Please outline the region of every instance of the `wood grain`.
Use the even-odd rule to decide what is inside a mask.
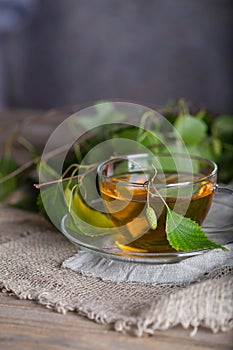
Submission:
[[[127,334],[121,334],[113,331],[110,326],[97,324],[90,320],[71,312],[66,315],[62,315],[37,304],[33,301],[25,300],[20,300],[5,293],[0,293],[0,348],[3,350],[17,350],[21,349],[28,350],[55,350],[76,349],[91,350],[89,349],[118,350],[125,349],[144,350],[158,349],[165,350],[205,350],[209,349],[228,350],[232,349],[233,340],[231,332],[225,333],[213,334],[208,330],[200,329],[195,337],[190,337],[190,330],[185,330],[179,326],[166,331],[157,331],[154,336],[140,338]]]

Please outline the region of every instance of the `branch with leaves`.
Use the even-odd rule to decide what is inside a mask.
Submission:
[[[165,106],[163,110],[168,119],[175,127],[180,134],[188,150],[192,154],[213,160],[219,164],[219,181],[226,183],[233,180],[233,169],[231,165],[233,161],[233,118],[229,115],[220,115],[212,118],[207,111],[201,110],[192,115],[185,101],[181,100],[172,106]],[[41,156],[34,146],[17,131],[6,142],[4,154],[0,160],[0,201],[6,201],[16,191],[25,186],[29,188],[27,200],[13,202],[14,206],[43,211],[43,206],[36,192],[32,191],[33,185],[36,181],[37,172],[41,161]],[[79,201],[80,208],[83,204],[77,194],[80,186],[73,185],[73,180],[78,180],[80,184],[85,176],[95,168],[96,164],[88,165],[82,174],[75,174],[79,170],[82,159],[92,147],[101,142],[112,137],[134,139],[153,152],[160,152],[163,147],[154,136],[153,132],[143,131],[146,121],[151,117],[150,112],[142,117],[139,129],[130,125],[124,127],[116,125],[112,131],[106,129],[86,135],[81,145],[75,143],[73,154],[67,165],[61,178],[48,182],[36,185],[36,189],[47,189],[49,194],[49,188],[56,183],[64,184],[66,196],[65,200],[71,212],[73,200]],[[182,217],[171,209],[163,199],[165,205],[167,209],[166,227],[167,237],[171,246],[178,250],[187,250],[201,248],[222,248],[209,240],[198,224],[190,219]],[[31,156],[30,160],[24,164],[19,166],[14,158],[14,147],[18,142]],[[156,214],[149,201],[149,191],[148,191],[146,215],[151,228],[156,230],[157,224]],[[97,107],[96,125],[101,123],[109,114],[111,122],[119,121],[119,113],[116,117],[110,105],[106,115],[102,115],[102,110]],[[85,116],[79,120],[80,124],[89,129],[93,124],[93,118]],[[61,152],[68,148],[66,144],[47,155],[47,159],[51,159]],[[156,172],[148,184],[156,190],[153,184]],[[106,226],[110,225],[109,221],[101,219]],[[120,117],[123,123],[125,117],[122,113]],[[91,216],[94,217],[94,212],[90,212]],[[196,241],[193,235],[195,231]]]

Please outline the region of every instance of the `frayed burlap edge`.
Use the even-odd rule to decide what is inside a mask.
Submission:
[[[208,328],[214,333],[221,331],[226,332],[233,328],[233,300],[232,296],[233,286],[233,277],[225,277],[215,281],[215,288],[213,293],[213,280],[203,282],[195,284],[171,294],[159,297],[150,305],[146,305],[134,315],[130,316],[118,316],[109,312],[105,312],[97,307],[99,305],[89,306],[81,303],[71,303],[54,298],[53,293],[45,291],[39,293],[35,290],[21,291],[19,286],[12,285],[2,282],[0,286],[3,292],[11,293],[21,299],[25,299],[34,300],[38,303],[48,308],[60,313],[65,314],[69,311],[73,311],[98,323],[113,325],[114,329],[119,332],[132,332],[139,337],[146,333],[152,335],[158,330],[166,330],[180,324],[185,330],[192,326],[193,330],[189,335],[194,336],[197,332],[200,326]]]
[[[19,298],[34,300],[38,303],[65,315],[69,311],[73,311],[99,323],[112,325],[117,332],[133,331],[138,337],[144,333],[154,334],[156,330],[165,330],[180,324],[185,330],[189,327],[193,328],[191,335],[195,335],[200,326],[209,328],[212,332],[227,331],[233,327],[233,279],[231,275],[231,268],[218,271],[200,282],[187,286],[152,286],[136,284],[104,282],[94,277],[83,276],[70,270],[61,267],[63,261],[76,252],[75,247],[49,225],[38,215],[10,208],[1,207],[0,216],[2,241],[1,245],[0,288],[4,292],[13,294]],[[82,299],[93,285],[99,289],[95,295],[87,296],[84,301]],[[76,284],[77,295],[70,295],[74,286],[66,284],[73,280]],[[81,283],[84,290],[81,299],[78,295],[80,288],[76,283]],[[115,291],[115,298],[122,293],[118,299],[109,298],[111,291]],[[59,282],[64,291],[60,293],[58,287],[52,285]],[[103,290],[108,298],[100,302],[102,297]],[[96,301],[96,296],[100,298]]]

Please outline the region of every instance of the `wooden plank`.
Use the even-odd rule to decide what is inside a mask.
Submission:
[[[158,349],[165,350],[202,350],[215,349],[228,350],[232,349],[233,340],[231,332],[225,333],[213,334],[208,330],[200,329],[195,337],[190,337],[190,330],[185,330],[179,326],[166,331],[157,331],[154,336],[140,338],[127,334],[120,334],[112,330],[111,326],[98,324],[73,312],[71,312],[66,315],[61,315],[31,301],[27,300],[20,300],[5,293],[0,293],[0,348],[3,350],[19,350],[17,349],[32,350],[36,349],[42,350],[87,349],[85,350],[96,349],[106,349],[116,350],[125,349],[144,350]]]

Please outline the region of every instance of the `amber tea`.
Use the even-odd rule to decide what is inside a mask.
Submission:
[[[124,252],[141,253],[150,253],[171,252],[176,251],[170,246],[166,237],[166,233],[165,229],[167,210],[164,200],[170,209],[177,211],[177,213],[190,218],[201,225],[205,218],[208,212],[213,199],[214,189],[213,179],[207,177],[202,173],[197,173],[194,175],[190,173],[185,173],[167,172],[163,174],[158,173],[155,178],[153,187],[148,187],[148,181],[151,177],[151,172],[146,171],[132,171],[120,173],[109,168],[105,168],[105,176],[99,182],[100,194],[104,201],[108,217],[110,218],[114,226],[118,228],[120,234],[132,237],[131,241],[125,245],[121,240],[115,242],[118,247]],[[146,208],[148,204],[148,190],[149,192],[149,203],[155,212],[157,217],[157,226],[155,230],[150,228],[146,215]],[[189,185],[179,187],[180,183]],[[191,196],[189,189],[191,185]],[[166,193],[162,190],[166,188]],[[161,195],[158,195],[158,190]]]

